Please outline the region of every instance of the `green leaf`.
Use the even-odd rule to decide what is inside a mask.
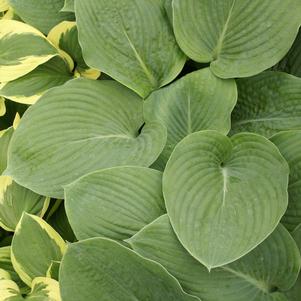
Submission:
[[[55,57],[50,60],[44,64],[39,66],[35,69],[29,73],[13,81],[6,83],[0,84],[0,95],[5,97],[13,101],[26,104],[32,104],[36,102],[46,91],[53,87],[59,86],[72,79],[73,75],[70,73],[69,68],[65,61],[60,57]]]
[[[11,260],[11,247],[9,246],[5,247],[1,247],[0,250],[0,265],[1,269],[4,269],[9,275],[9,279],[12,280],[17,283],[22,292],[27,290],[27,286],[21,281],[18,275],[14,269]]]
[[[289,205],[287,210],[282,220],[285,226],[292,232],[301,222],[301,160],[301,131],[288,131],[277,134],[271,138],[271,141],[277,146],[281,153],[288,163],[290,168],[290,174],[288,190],[289,194]]]
[[[52,261],[60,261],[66,249],[66,245],[64,241],[55,230],[48,225],[44,220],[36,216],[24,213],[23,216],[18,225],[12,242],[11,255],[13,265],[20,277],[27,285],[32,286],[33,278],[45,276]]]
[[[64,0],[53,0],[49,1],[31,0],[8,0],[10,5],[19,16],[27,23],[33,26],[41,31],[46,34],[50,31],[51,28],[62,21],[67,20],[74,20],[74,14],[72,13],[60,12],[64,4]]]
[[[165,145],[166,137],[166,129],[157,122],[146,123],[140,132],[143,123],[143,101],[136,94],[114,81],[99,81],[84,79],[75,79],[60,87],[52,89],[45,94],[39,101],[26,112],[12,138],[9,150],[7,175],[13,175],[14,180],[23,186],[43,195],[59,198],[63,198],[63,186],[69,184],[78,178],[88,173],[99,169],[123,165],[149,166],[155,161]]]
[[[79,43],[78,38],[78,32],[76,22],[64,21],[54,27],[49,33],[47,37],[55,46],[70,55],[73,60],[76,64],[75,72],[81,75],[92,79],[96,79],[100,76],[100,72],[96,70],[89,68],[85,62],[82,55],[82,50]],[[89,76],[85,76],[88,74]]]
[[[62,202],[51,216],[47,221],[61,236],[63,239],[69,242],[74,242],[76,239],[73,231],[68,220],[65,209],[64,202]],[[52,209],[56,209],[54,208],[52,207]]]
[[[6,111],[5,100],[3,97],[0,97],[0,117],[4,115],[5,115]]]
[[[57,261],[52,261],[52,262],[47,271],[47,274],[46,274],[48,278],[53,278],[51,279],[59,280],[59,270],[61,262]]]
[[[295,284],[290,290],[286,292],[286,294],[288,301],[298,301],[300,300],[301,292],[301,272]],[[296,242],[299,248],[300,252],[301,252],[301,223],[292,233],[292,235]]]
[[[246,131],[249,132],[254,132],[265,136],[270,137],[280,131],[297,129],[301,129],[301,79],[285,73],[277,72],[265,72],[257,76],[246,79],[241,79],[237,81],[238,89],[238,102],[232,114],[232,134]]]
[[[93,301],[105,300],[124,301],[148,300],[165,301],[169,300],[186,301],[199,300],[196,298],[188,295],[183,292],[178,282],[159,264],[141,257],[132,251],[113,241],[106,239],[98,238],[94,238],[73,244],[69,246],[61,264],[60,275],[60,281],[62,300],[67,301],[82,301],[86,300]]]
[[[0,20],[0,82],[5,82],[17,79],[33,70],[38,66],[46,62],[58,54],[57,50],[46,38],[43,34],[36,29],[22,22],[10,20]]]
[[[273,70],[283,71],[298,77],[301,77],[301,32],[299,29],[299,32],[295,41],[292,47],[285,57],[275,66],[274,65]]]
[[[102,71],[145,98],[154,90],[169,83],[179,74],[183,67],[186,59],[176,43],[172,29],[167,18],[162,0],[104,0],[100,1],[88,0],[76,0],[75,7],[80,43],[83,49],[83,55],[85,60],[89,66]]]
[[[166,212],[162,192],[162,173],[158,171],[147,168],[139,167],[118,167],[107,169],[90,174],[67,186],[65,190],[66,209],[68,218],[77,238],[80,240],[93,237],[100,237],[102,236],[118,240],[123,240],[129,238],[150,222]]]
[[[184,290],[189,293],[196,295],[202,300],[211,301],[275,301],[286,300],[283,293],[293,285],[300,269],[301,259],[297,246],[287,231],[283,226],[279,225],[269,238],[247,255],[233,263],[219,268],[214,269],[209,273],[207,269],[194,259],[181,245],[173,231],[167,215],[161,217],[143,229],[128,241],[134,250],[145,257],[160,263],[174,276],[178,279]]]
[[[4,279],[0,280],[0,300],[7,301],[22,301],[24,300],[22,296],[18,286],[14,281],[7,279]]]
[[[61,11],[66,12],[75,12],[74,6],[75,4],[75,0],[65,0],[65,2],[63,8],[62,7]]]
[[[24,212],[36,215],[42,217],[47,209],[49,204],[49,198],[44,197],[37,194],[19,185],[13,181],[11,177],[5,176],[0,176],[0,226],[8,231],[14,231]]]
[[[254,0],[250,1],[240,0],[192,0],[188,1],[174,0],[173,5],[174,29],[178,43],[187,56],[198,62],[211,62],[210,68],[218,77],[225,78],[245,77],[257,74],[276,64],[288,52],[296,37],[301,21],[301,4],[299,0],[273,0]]]
[[[189,74],[167,87],[154,92],[147,99],[144,106],[144,113],[145,119],[150,121],[157,120],[166,126],[168,132],[166,145],[156,164],[163,169],[171,153],[178,142],[191,133],[202,130],[216,130],[224,134],[228,133],[230,129],[230,123],[231,113],[236,103],[237,97],[237,92],[236,85],[234,80],[222,80],[213,75],[209,68],[207,68]]]
[[[252,250],[268,236],[275,228],[284,214],[288,203],[287,191],[289,170],[286,162],[274,144],[262,136],[249,133],[236,134],[231,139],[215,131],[202,131],[190,135],[185,138],[177,145],[168,162],[163,177],[163,190],[167,211],[173,227],[184,247],[197,259],[209,269],[227,264],[238,259]]]

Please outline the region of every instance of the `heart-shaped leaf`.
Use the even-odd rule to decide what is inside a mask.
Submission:
[[[197,296],[202,300],[211,301],[276,301],[285,300],[284,292],[291,287],[296,280],[301,263],[301,258],[296,245],[290,235],[284,227],[279,225],[269,238],[247,255],[233,263],[219,268],[214,269],[209,273],[207,269],[193,258],[189,254],[182,246],[176,237],[169,222],[168,216],[164,215],[143,229],[128,241],[135,251],[145,257],[158,262],[164,266],[171,274],[177,278],[185,291]]]
[[[155,161],[165,145],[166,133],[165,127],[156,122],[144,123],[143,116],[143,101],[134,93],[118,83],[111,81],[99,81],[84,79],[75,79],[62,86],[51,90],[41,97],[39,101],[26,112],[12,138],[9,150],[7,175],[12,175],[15,181],[39,194],[59,198],[63,198],[63,187],[89,172],[104,168],[123,165],[149,166]]]
[[[218,78],[211,72],[209,67],[189,74],[167,87],[154,92],[147,99],[144,106],[144,115],[146,119],[152,121],[157,120],[166,126],[168,135],[166,145],[156,164],[163,169],[172,151],[178,142],[191,133],[202,130],[216,130],[224,134],[228,133],[230,129],[230,123],[231,113],[236,103],[237,97],[237,92],[236,85],[234,80],[222,80]]]
[[[75,3],[75,8],[79,33],[79,37],[80,43],[83,49],[83,55],[85,60],[89,66],[104,72],[110,76],[138,93],[141,97],[146,97],[154,90],[169,83],[176,77],[183,67],[186,59],[184,55],[179,48],[175,40],[172,29],[166,16],[163,1],[159,0],[152,1],[144,0],[104,0],[100,1],[88,0],[77,0]]]
[[[210,269],[216,267],[224,265],[238,259],[253,249],[267,237],[275,228],[285,212],[288,202],[287,190],[289,169],[287,163],[273,143],[261,136],[249,133],[236,134],[231,139],[215,131],[202,131],[190,135],[185,138],[177,145],[168,162],[163,177],[163,190],[167,211],[174,229],[182,244],[193,256]]]
[[[64,12],[60,12],[64,4],[64,0],[53,0],[49,1],[31,0],[8,0],[9,4],[20,17],[27,23],[35,27],[44,33],[47,34],[51,28],[62,21],[67,20],[74,20],[74,14]]]
[[[289,205],[287,210],[282,220],[282,221],[289,230],[292,231],[301,223],[301,131],[285,131],[287,132],[282,132],[272,137],[271,140],[279,149],[281,153],[284,157],[288,163],[290,168],[290,174],[288,190],[289,194]]]
[[[129,238],[150,222],[166,212],[162,192],[162,173],[158,171],[147,168],[139,167],[117,167],[96,172],[86,176],[69,185],[65,189],[66,209],[68,218],[77,238],[80,240],[93,237],[98,237],[102,236],[118,240],[123,240]]]
[[[91,301],[108,300],[120,301],[141,300],[148,300],[165,301],[169,300],[186,301],[197,301],[198,299],[188,295],[183,292],[178,282],[159,264],[144,258],[116,242],[107,239],[97,238],[82,241],[69,246],[61,264],[60,275],[60,280],[62,300],[67,301],[83,301],[87,300]]]
[[[34,278],[45,276],[52,261],[60,261],[66,249],[66,245],[64,241],[55,230],[48,225],[44,220],[36,216],[24,213],[23,216],[18,225],[12,242],[11,255],[13,265],[20,277],[28,286],[31,286]]]
[[[198,62],[211,62],[211,69],[218,76],[224,78],[246,77],[257,74],[276,64],[288,51],[296,38],[301,21],[301,4],[299,0],[254,0],[250,1],[242,0],[173,0],[174,29],[177,40],[181,48],[189,57]]]
[[[257,76],[246,79],[241,79],[237,81],[238,91],[238,102],[232,114],[232,134],[246,131],[249,132],[254,132],[265,136],[270,137],[280,131],[296,129],[301,129],[301,79],[285,73],[277,72],[265,72]]]
[[[72,79],[73,75],[70,73],[69,68],[65,61],[60,57],[58,56],[51,59],[47,62],[39,66],[35,69],[29,73],[15,80],[6,83],[0,84],[0,94],[8,99],[21,103],[28,104],[32,104],[36,102],[41,96],[44,93],[49,89],[53,87],[59,86]]]
[[[22,22],[10,20],[0,20],[0,42],[1,40],[0,49],[0,82],[5,82],[17,79],[33,70],[38,66],[46,62],[59,53],[54,46],[49,42],[43,34],[36,29]],[[27,48],[23,46],[27,44]],[[7,51],[8,48],[11,51]]]
[[[21,186],[14,182],[11,177],[5,176],[0,176],[0,226],[8,231],[14,231],[18,223],[22,216],[23,212],[26,212],[32,214],[37,215],[42,217],[47,209],[49,204],[49,199],[39,195]]]

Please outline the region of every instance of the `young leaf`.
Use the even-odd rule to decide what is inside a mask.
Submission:
[[[176,43],[172,29],[167,18],[162,0],[104,0],[100,1],[88,0],[77,0],[75,3],[75,8],[79,33],[79,37],[80,43],[83,49],[83,55],[85,60],[89,66],[102,71],[139,94],[143,98],[147,97],[152,91],[161,87],[169,83],[179,74],[183,67],[186,59]]]
[[[252,250],[268,236],[275,228],[284,214],[288,203],[287,189],[289,169],[287,163],[273,143],[261,136],[249,133],[236,134],[231,139],[215,131],[202,131],[190,135],[185,138],[177,145],[168,162],[163,177],[163,190],[167,211],[174,229],[182,244],[192,255],[209,269],[227,264],[238,259]]]
[[[183,292],[178,282],[159,264],[144,258],[140,256],[116,242],[106,239],[98,238],[94,238],[76,243],[69,246],[63,259],[60,271],[60,280],[62,300],[67,301],[83,301],[87,300],[91,301],[108,300],[120,301],[141,300],[148,300],[165,301],[169,300],[186,301],[197,301],[198,299],[188,295]]]
[[[191,133],[202,130],[216,130],[224,134],[228,133],[230,129],[230,123],[231,113],[236,103],[237,97],[237,88],[234,80],[222,80],[218,78],[211,72],[209,68],[206,68],[189,74],[167,87],[154,92],[148,97],[144,105],[144,115],[146,120],[151,121],[157,120],[166,126],[167,130],[167,142],[164,149],[156,163],[163,170],[171,153],[178,142]]]
[[[18,223],[22,216],[23,212],[26,212],[32,214],[37,215],[42,217],[48,207],[49,203],[49,198],[44,197],[37,194],[19,185],[13,181],[11,177],[5,176],[0,176],[0,226],[8,231],[14,231]]]
[[[29,73],[15,80],[6,83],[0,84],[0,94],[8,99],[12,100],[16,102],[27,104],[32,104],[36,102],[47,90],[53,87],[59,86],[72,79],[73,75],[70,73],[69,68],[65,61],[60,57],[58,56],[51,59],[47,62],[39,66],[35,69]]]
[[[64,4],[64,0],[53,0],[49,1],[31,0],[8,0],[10,5],[19,16],[27,23],[35,27],[41,31],[46,34],[56,25],[62,21],[67,20],[74,20],[74,14],[64,12],[60,12]]]
[[[296,129],[301,129],[301,79],[285,73],[279,72],[265,72],[257,76],[246,79],[241,79],[237,81],[238,89],[238,102],[232,114],[232,134],[242,132],[254,132],[269,137],[281,131]]]
[[[296,38],[301,21],[301,4],[299,0],[256,0],[249,1],[242,0],[173,0],[174,29],[177,41],[187,56],[198,62],[211,62],[210,68],[218,77],[225,78],[245,77],[257,74],[276,64],[288,51]]]
[[[117,167],[92,173],[67,186],[65,190],[66,209],[68,218],[77,238],[80,240],[93,237],[98,237],[102,236],[118,240],[123,240],[129,238],[150,222],[166,212],[162,192],[162,173],[158,171],[141,167]]]
[[[155,161],[165,145],[166,137],[166,129],[157,122],[147,122],[143,127],[143,102],[135,93],[113,81],[99,81],[84,79],[75,79],[60,87],[52,89],[42,96],[40,100],[25,113],[11,141],[8,157],[8,168],[5,174],[11,174],[15,180],[23,186],[42,195],[63,198],[63,186],[90,172],[104,168],[123,165],[149,166]]]
[[[44,220],[36,216],[24,213],[23,216],[18,225],[12,242],[11,255],[13,265],[20,277],[27,285],[31,286],[34,278],[45,276],[52,261],[60,261],[66,249],[66,245],[64,241],[55,230],[48,225]]]
[[[0,20],[0,42],[1,40],[0,49],[0,82],[5,82],[17,79],[33,70],[38,66],[46,62],[59,53],[52,44],[48,42],[45,36],[36,29],[22,22],[10,20]]]
[[[272,137],[271,140],[279,149],[281,153],[289,164],[290,170],[290,174],[288,190],[289,194],[289,205],[287,210],[282,220],[285,226],[292,232],[301,222],[301,160],[301,131],[285,131],[287,132],[282,132]]]
[[[178,240],[172,229],[167,215],[164,215],[143,229],[128,241],[135,251],[145,257],[158,262],[164,266],[171,274],[177,278],[185,291],[197,296],[202,300],[211,301],[276,301],[285,300],[284,292],[291,287],[296,280],[301,263],[301,258],[296,245],[290,235],[284,227],[279,225],[273,233],[261,244],[251,252],[234,263],[218,268],[214,269],[209,273],[207,269],[193,258],[189,254],[183,247]]]

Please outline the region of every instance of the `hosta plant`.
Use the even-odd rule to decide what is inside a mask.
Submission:
[[[0,0],[0,301],[301,301],[301,30],[301,0]]]

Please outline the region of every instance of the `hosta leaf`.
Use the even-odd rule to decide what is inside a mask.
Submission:
[[[66,209],[68,218],[77,238],[80,240],[93,237],[98,237],[102,236],[118,240],[123,240],[129,238],[146,225],[161,215],[165,213],[165,207],[162,192],[162,173],[158,171],[147,168],[139,167],[117,167],[96,172],[82,178],[66,187],[65,191]]]
[[[285,291],[292,286],[297,277],[301,262],[301,258],[296,245],[290,235],[281,224],[271,235],[271,236],[250,253],[237,261],[231,264],[218,268],[214,269],[209,273],[207,269],[195,260],[182,246],[176,237],[169,222],[168,218],[166,215],[159,218],[151,224],[144,228],[128,241],[135,251],[145,257],[158,262],[164,266],[170,273],[178,279],[184,290],[199,297],[201,300],[210,301],[273,301],[286,300],[283,293]]]
[[[74,14],[64,12],[60,12],[64,4],[64,0],[46,0],[42,1],[38,0],[8,0],[10,5],[19,16],[27,23],[33,26],[41,31],[46,34],[50,31],[49,30],[62,21],[67,20],[74,20]]]
[[[245,77],[257,74],[274,65],[287,53],[294,41],[301,23],[301,4],[299,0],[256,0],[251,1],[239,0],[173,0],[174,29],[177,40],[181,48],[189,57],[198,62],[211,62],[211,69],[218,76],[224,78]]]
[[[289,198],[289,205],[287,210],[282,220],[285,226],[291,231],[295,229],[301,222],[301,131],[285,131],[287,132],[282,132],[272,137],[271,140],[279,149],[281,153],[289,164],[290,169],[289,188],[288,186]]]
[[[166,300],[188,301],[197,300],[197,299],[184,293],[179,284],[162,266],[157,263],[148,260],[140,256],[116,242],[106,239],[98,238],[94,238],[70,245],[63,259],[60,271],[60,280],[62,299],[65,301],[82,301],[86,300],[93,301],[105,300],[124,301],[145,300],[168,301]]]
[[[286,292],[286,294],[288,301],[299,301],[301,294],[301,272],[295,284],[290,290]],[[292,233],[292,235],[296,242],[299,248],[299,249],[301,253],[301,223]]]
[[[59,283],[56,280],[48,278],[42,277],[38,277],[33,280],[32,285],[32,289],[30,293],[26,298],[26,300],[31,301],[61,301],[60,291],[59,287]]]
[[[215,131],[204,131],[192,134],[183,139],[176,147],[167,164],[163,177],[163,190],[167,211],[174,229],[183,245],[193,256],[210,269],[229,263],[245,255],[265,239],[275,228],[285,212],[288,202],[287,190],[289,169],[287,164],[276,147],[268,140],[261,136],[249,133],[236,134],[231,139]]]
[[[82,51],[78,39],[78,32],[76,22],[67,21],[63,21],[54,27],[49,33],[47,38],[58,48],[64,51],[69,54],[76,64],[76,72],[85,77],[93,79],[97,79],[100,75],[100,73],[98,70],[90,69],[86,64],[82,56]]]
[[[285,57],[274,67],[273,66],[273,70],[277,70],[282,71],[289,73],[298,77],[301,77],[301,31],[299,31],[298,35],[292,47]]]
[[[65,210],[64,202],[62,202],[59,206],[54,212],[48,220],[48,223],[60,234],[63,239],[69,242],[74,242],[76,239],[73,231],[68,220]],[[51,207],[54,209],[56,208]]]
[[[63,186],[69,184],[81,176],[93,171],[104,168],[122,165],[130,165],[149,166],[155,161],[165,145],[166,132],[163,126],[155,122],[146,123],[141,130],[143,123],[143,102],[137,95],[114,81],[99,81],[84,79],[77,79],[49,91],[33,106],[25,113],[18,128],[15,132],[11,141],[9,152],[7,174],[12,174],[15,181],[40,194],[59,198],[63,198]]]
[[[83,49],[83,55],[85,60],[89,66],[102,71],[136,92],[142,97],[146,97],[154,90],[169,83],[178,75],[185,63],[185,57],[178,47],[174,38],[172,29],[167,19],[163,1],[159,0],[150,1],[146,0],[104,0],[100,1],[88,0],[76,0],[75,6],[79,35],[80,43]]]
[[[65,1],[64,4],[63,9],[62,7],[61,11],[66,12],[73,12],[75,11],[74,7],[75,3],[74,4],[75,0],[63,0]]]
[[[3,12],[8,10],[9,8],[9,6],[7,0],[0,0],[0,12]]]
[[[12,127],[4,131],[2,135],[0,135],[0,176],[6,168],[7,164],[7,156],[8,146],[11,138],[14,131],[13,127]]]
[[[3,97],[0,97],[0,117],[4,115],[5,115],[6,111],[5,100]]]
[[[38,215],[42,217],[48,207],[49,203],[49,199],[39,195],[19,185],[13,181],[11,177],[5,176],[0,176],[0,226],[8,231],[14,231],[18,223],[22,216],[23,212],[26,212],[31,214]]]
[[[64,241],[55,230],[48,225],[44,220],[36,216],[25,213],[22,218],[17,227],[12,243],[11,256],[13,265],[20,277],[27,285],[31,286],[33,278],[46,276],[47,271],[52,261],[60,261],[65,251],[66,246]]]
[[[0,267],[6,271],[9,275],[9,278],[6,279],[10,279],[17,283],[19,287],[23,290],[28,287],[20,280],[20,279],[18,275],[14,269],[11,260],[11,247],[9,246],[5,247],[1,247],[0,250]]]
[[[295,129],[301,129],[301,79],[288,74],[277,72],[265,72],[257,76],[246,79],[241,79],[237,81],[238,87],[238,102],[232,114],[232,134],[245,131],[254,132],[265,136],[270,137],[280,131]]]
[[[231,112],[235,105],[237,98],[237,92],[236,85],[234,80],[222,80],[213,75],[208,67],[206,68],[189,74],[167,87],[154,92],[147,99],[144,106],[144,115],[147,120],[158,120],[166,126],[168,134],[167,139],[167,143],[161,155],[156,163],[163,169],[170,155],[176,144],[189,134],[202,130],[217,130],[224,134],[228,133],[230,129],[230,124]]]
[[[24,300],[22,296],[18,286],[14,281],[7,279],[3,280],[0,280],[0,300],[5,301],[22,301]]]
[[[36,102],[41,96],[44,93],[50,88],[64,84],[67,81],[73,78],[72,74],[69,72],[69,68],[65,61],[60,57],[55,57],[50,60],[44,64],[39,66],[35,69],[29,73],[13,81],[6,83],[0,84],[0,95],[17,102],[27,104],[32,104]]]
[[[57,280],[59,279],[59,273],[60,263],[62,262],[56,261],[52,261],[52,262],[47,271],[47,277],[50,278]]]
[[[36,68],[37,66],[46,62],[58,54],[57,50],[52,44],[48,42],[41,32],[34,28],[22,22],[11,20],[0,20],[0,82],[4,82],[14,80],[28,73]]]

